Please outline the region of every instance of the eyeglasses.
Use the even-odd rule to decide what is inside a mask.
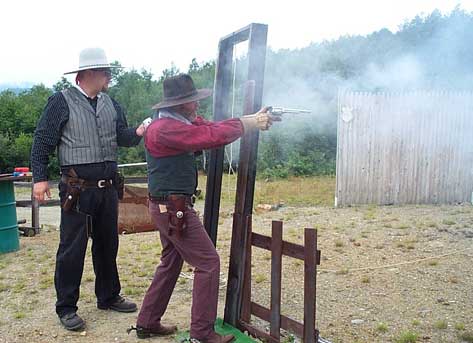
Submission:
[[[112,76],[111,70],[108,68],[97,68],[99,69],[94,69],[95,72],[99,72],[104,74],[105,76],[110,77]]]

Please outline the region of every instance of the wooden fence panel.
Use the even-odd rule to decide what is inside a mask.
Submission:
[[[360,204],[434,204],[468,202],[472,201],[473,183],[473,92],[436,91],[432,92],[384,93],[339,92],[338,110],[337,157],[336,206]]]

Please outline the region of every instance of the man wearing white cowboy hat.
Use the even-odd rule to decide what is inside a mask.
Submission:
[[[193,304],[192,302],[190,336],[194,340],[207,343],[225,343],[233,340],[233,335],[221,336],[212,329],[217,315],[217,304],[219,285],[220,262],[217,252],[192,206],[192,198],[197,186],[197,172],[195,160],[195,153],[203,149],[210,149],[230,143],[240,137],[247,130],[267,130],[278,117],[274,117],[264,109],[255,114],[217,122],[210,122],[197,115],[199,100],[212,95],[209,89],[196,89],[190,75],[182,74],[163,81],[164,100],[152,107],[158,111],[158,118],[153,121],[147,129],[145,139],[148,167],[149,210],[159,232],[163,250],[158,268],[143,301],[136,326],[128,330],[136,330],[138,338],[171,334],[177,330],[176,326],[164,326],[161,322],[182,267],[184,261],[194,267]]]
[[[123,110],[117,102],[105,93],[111,78],[111,68],[117,68],[109,64],[104,51],[98,48],[88,48],[80,52],[78,68],[68,73],[77,73],[75,86],[54,94],[50,97],[36,128],[31,156],[34,183],[33,194],[38,201],[44,201],[45,194],[50,198],[50,192],[47,175],[49,156],[56,148],[61,170],[61,181],[58,186],[61,203],[60,241],[56,259],[55,282],[57,296],[56,311],[64,327],[69,330],[81,330],[86,323],[77,315],[77,304],[88,238],[92,237],[92,258],[96,277],[95,288],[98,308],[126,312],[136,311],[136,305],[120,296],[120,285],[116,262],[118,247],[117,221],[118,215],[118,201],[117,152],[118,146],[132,146],[138,144],[144,132],[144,125],[129,129]]]

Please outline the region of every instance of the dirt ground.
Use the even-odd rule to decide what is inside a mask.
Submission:
[[[368,206],[336,209],[331,207],[283,207],[275,211],[257,213],[253,220],[253,230],[270,236],[271,220],[282,220],[284,224],[284,240],[303,244],[303,227],[318,228],[318,246],[322,253],[322,259],[317,276],[317,323],[321,336],[333,342],[473,342],[473,207],[469,205],[451,206]],[[68,332],[61,327],[54,312],[55,294],[53,282],[55,255],[58,243],[59,208],[41,208],[42,234],[30,238],[20,237],[20,251],[0,255],[0,342],[142,342],[133,334],[127,336],[126,329],[136,321],[137,313],[126,314],[97,310],[94,293],[94,276],[89,251],[86,260],[78,312],[87,322],[86,330],[78,333]],[[160,257],[160,245],[157,232],[121,236],[118,262],[123,294],[140,305]],[[290,258],[283,258],[283,281],[282,314],[298,320],[303,320],[303,263]],[[192,268],[185,265],[163,322],[177,324],[181,330],[187,330],[189,326],[192,280]],[[254,248],[252,300],[265,306],[269,305],[270,253]],[[219,316],[223,315],[232,219],[229,207],[221,210],[218,243],[218,249],[222,262]],[[18,209],[18,219],[31,217],[28,209]],[[174,339],[154,338],[150,341],[169,342]],[[202,209],[204,201],[198,201],[197,208]],[[288,342],[295,340],[288,335],[283,339]]]

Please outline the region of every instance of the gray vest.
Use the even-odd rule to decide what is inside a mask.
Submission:
[[[68,105],[69,111],[69,119],[63,129],[61,138],[58,147],[58,154],[60,166],[94,163],[117,160],[117,142],[116,131],[117,113],[114,107],[111,99],[107,94],[103,93],[97,101],[97,109],[96,114],[84,95],[77,89],[73,87],[62,91]]]

